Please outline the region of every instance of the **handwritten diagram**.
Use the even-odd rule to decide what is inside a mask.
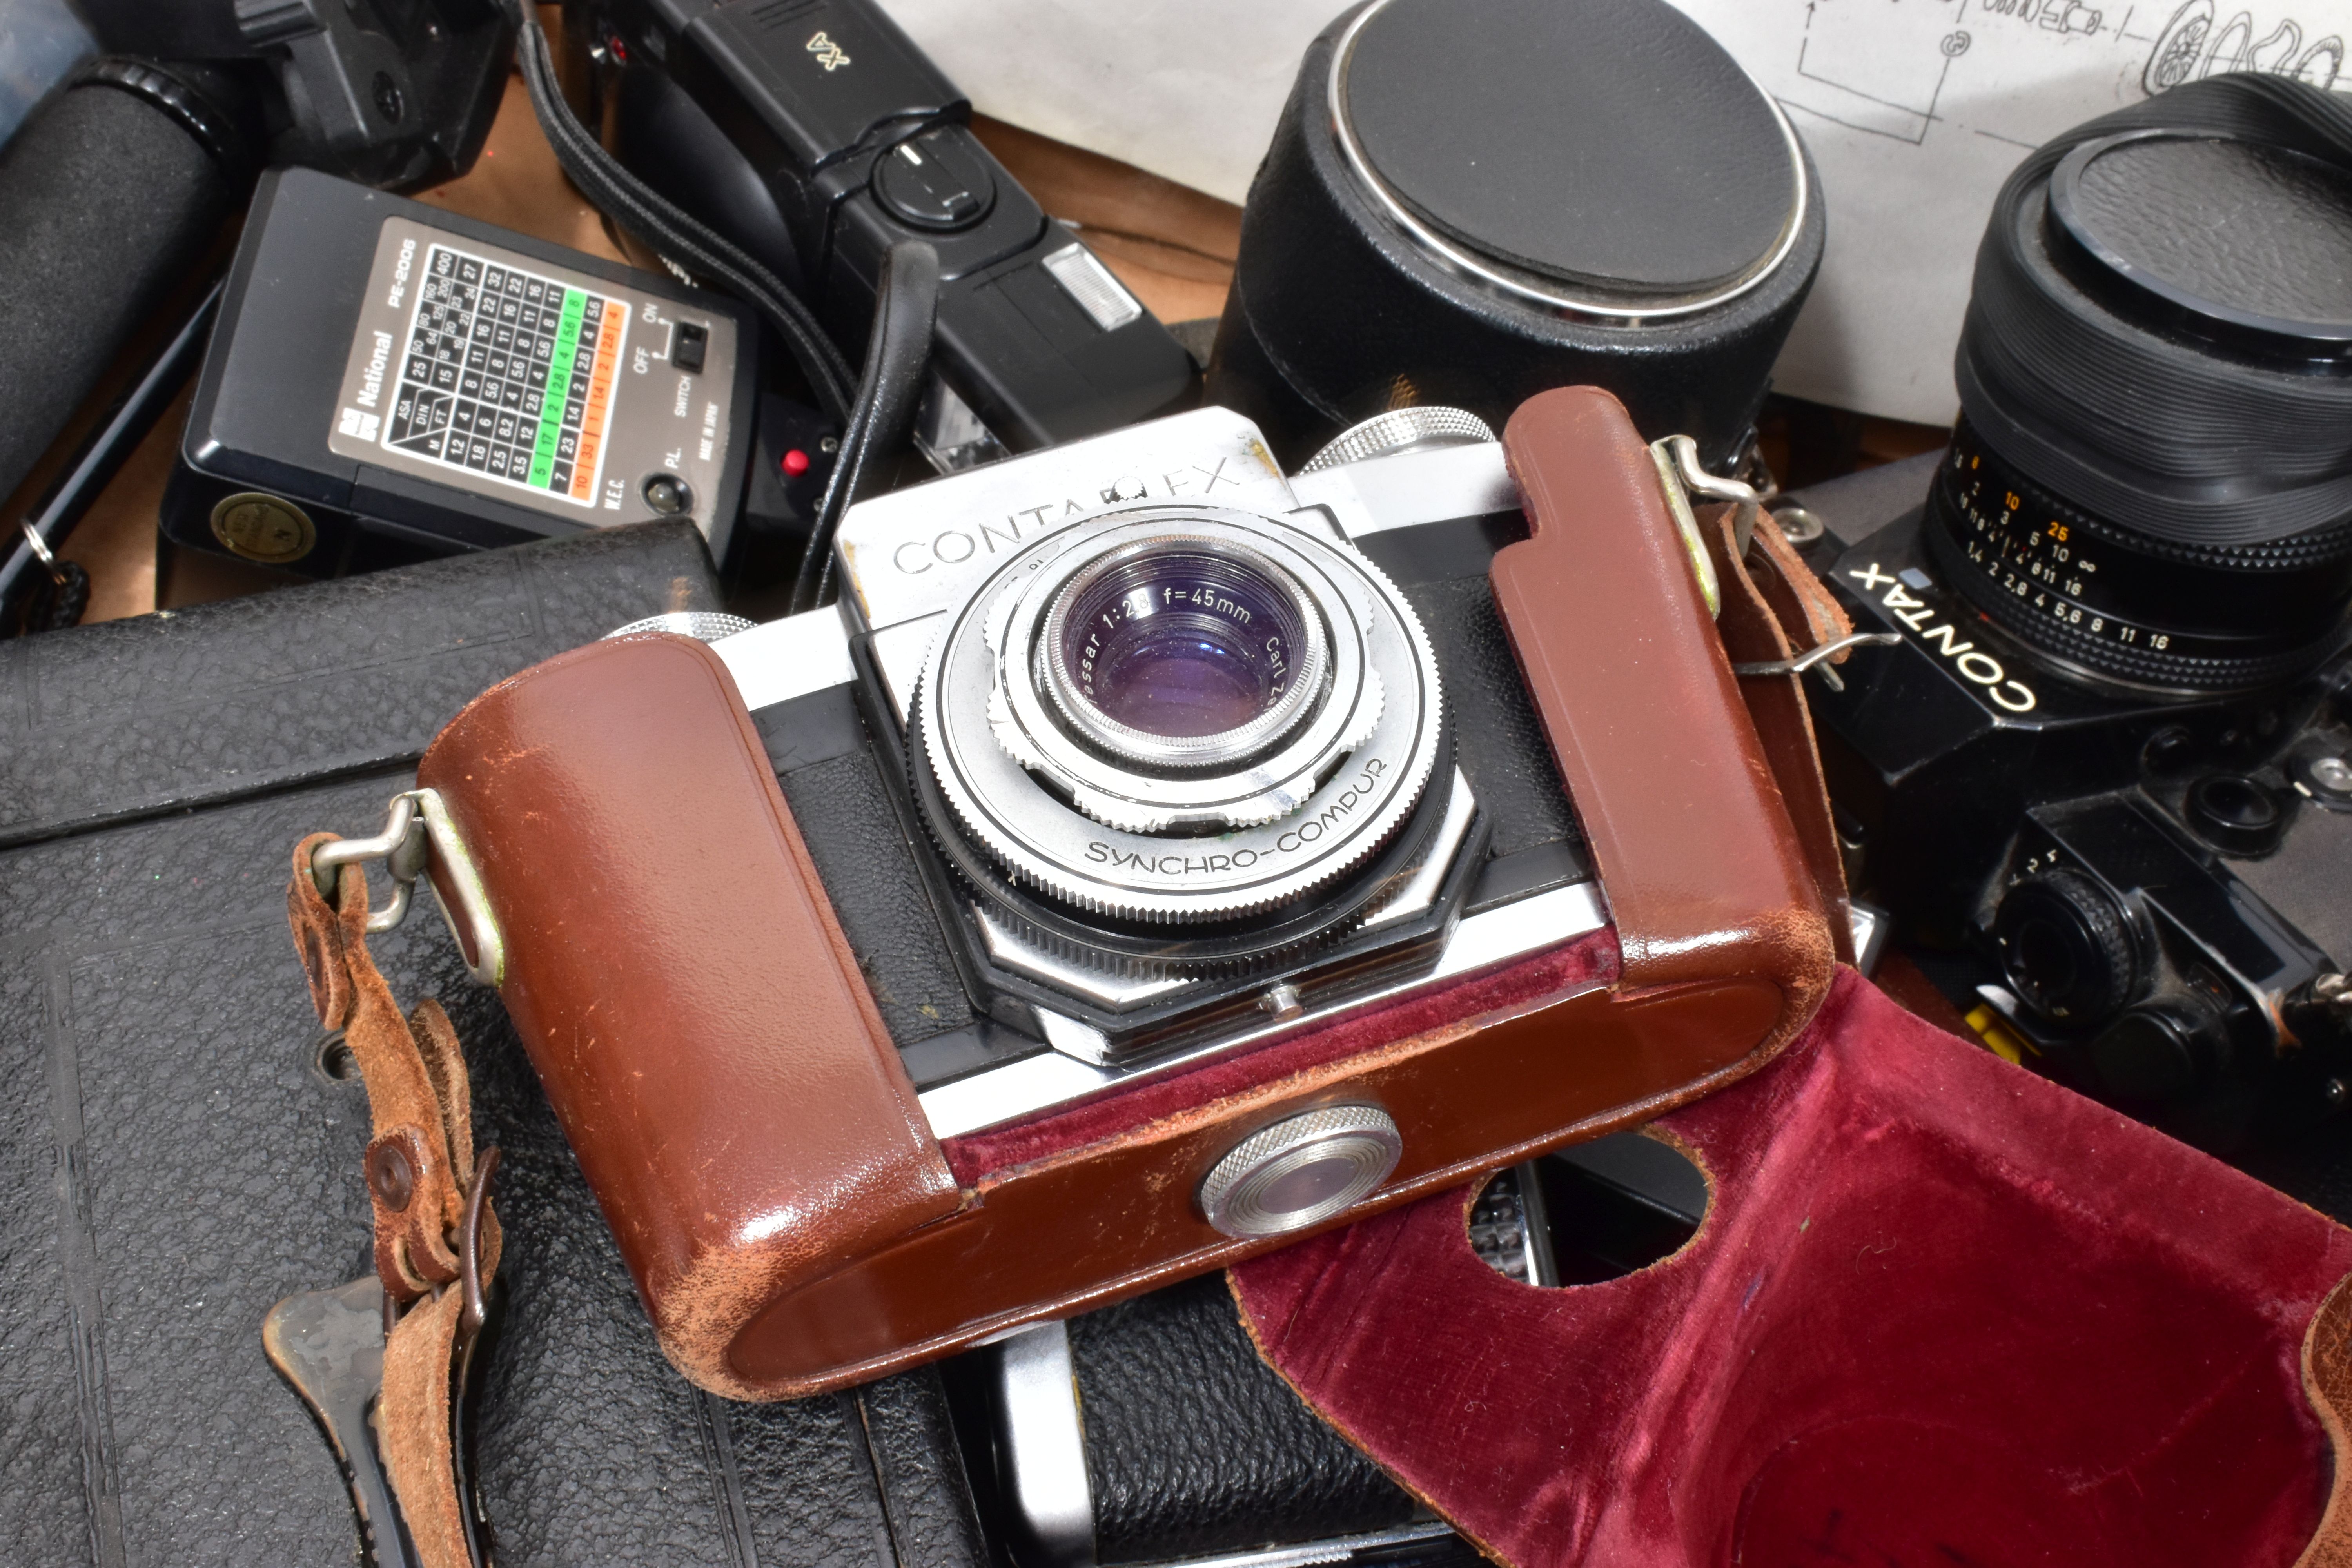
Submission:
[[[2150,94],[2221,72],[2252,70],[2294,77],[2323,88],[2352,87],[2343,77],[2347,45],[2339,32],[2321,33],[2300,17],[2229,6],[2226,0],[2164,0],[2158,5],[2092,5],[2084,0],[1807,0],[1797,37],[1793,76],[1780,95],[1791,105],[1855,131],[1920,145],[1947,111],[1946,92],[1961,60],[1989,45],[2004,59],[1987,68],[2001,73],[2019,50],[2089,47],[2102,54],[2122,46],[2144,62],[2137,73],[2139,90]]]
[[[2151,94],[2220,72],[2249,70],[2294,77],[2325,89],[2335,88],[2342,77],[2346,53],[2344,38],[2331,34],[2305,45],[2303,23],[2292,18],[2279,18],[2264,26],[2251,10],[2240,10],[2222,21],[2213,0],[2185,0],[2156,39],[2141,80],[2145,90]]]

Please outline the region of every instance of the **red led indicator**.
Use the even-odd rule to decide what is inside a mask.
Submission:
[[[797,478],[807,473],[811,467],[811,458],[805,451],[798,448],[793,448],[785,452],[780,459],[780,467],[787,477]]]

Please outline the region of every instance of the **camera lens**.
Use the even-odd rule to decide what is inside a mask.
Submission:
[[[1930,498],[1927,545],[1948,581],[1993,621],[2061,667],[2167,692],[2242,691],[2294,678],[2341,645],[2352,576],[2352,152],[2329,94],[2292,82],[2237,77],[2199,82],[2080,128],[2029,157],[2002,190],[1981,248],[1956,368],[1964,417]]]
[[[1001,563],[935,636],[910,708],[910,780],[943,850],[1004,930],[1079,963],[1136,975],[1239,972],[1344,931],[1397,872],[1435,845],[1457,798],[1446,763],[1454,744],[1433,656],[1410,605],[1371,562],[1324,534],[1261,514],[1189,503],[1120,509],[1039,538]]]
[[[1095,563],[1063,587],[1049,614],[1040,650],[1048,689],[1076,733],[1102,752],[1145,765],[1182,766],[1234,761],[1279,739],[1312,700],[1324,659],[1322,626],[1301,584],[1273,563],[1239,546],[1177,538],[1139,544]]]

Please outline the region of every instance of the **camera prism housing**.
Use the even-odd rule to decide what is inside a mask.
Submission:
[[[435,742],[418,773],[476,881],[469,896],[438,857],[433,873],[473,958],[491,969],[674,1361],[701,1385],[745,1398],[793,1395],[862,1380],[1024,1323],[1116,1300],[1579,1138],[1632,1123],[1753,1069],[1811,1016],[1836,952],[1828,912],[1717,631],[1689,511],[1613,398],[1572,388],[1529,403],[1505,434],[1283,477],[1247,420],[1206,408],[887,495],[852,510],[837,541],[841,605],[719,640],[628,635],[551,660],[479,698]]]

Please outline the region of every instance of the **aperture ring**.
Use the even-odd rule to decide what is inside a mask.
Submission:
[[[2237,689],[2288,678],[2335,646],[2352,592],[2352,536],[2342,550],[2294,563],[2251,563],[2240,551],[2211,551],[2204,563],[2183,562],[2113,520],[2092,517],[2026,479],[1963,422],[1930,489],[1926,532],[1930,551],[1951,584],[1999,625],[2050,656],[2104,676],[2178,691]]]
[[[1932,516],[1920,531],[1929,555],[1945,582],[2002,629],[2061,664],[2166,692],[2224,692],[2256,689],[2288,679],[2318,661],[2346,637],[2341,626],[2313,641],[2284,651],[2253,657],[2217,650],[2214,641],[2159,633],[2124,620],[2103,617],[2059,595],[2037,588],[2024,595],[2013,591],[2018,579],[1975,562]],[[2123,641],[2120,632],[2133,630],[2134,641]]]
[[[2246,573],[2293,573],[2352,558],[2352,516],[2331,527],[2250,544],[2192,544],[2138,532],[2067,501],[1995,455],[1964,416],[1956,426],[1951,450],[1952,460],[1962,462],[1979,456],[1999,468],[1999,483],[2018,489],[2037,511],[2056,518],[2094,539],[2150,557],[2189,567]]]

